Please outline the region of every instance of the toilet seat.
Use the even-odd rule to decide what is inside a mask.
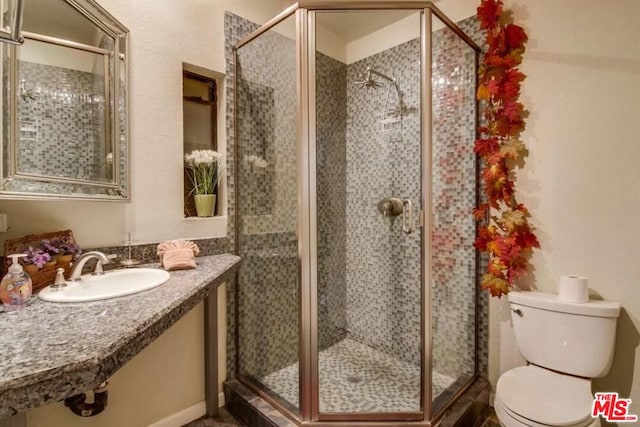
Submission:
[[[531,365],[515,368],[502,375],[498,381],[494,406],[499,419],[507,427],[515,426],[542,427],[554,426],[573,427],[598,426],[600,421],[591,417],[591,408],[593,401],[590,380],[557,373],[535,366]]]

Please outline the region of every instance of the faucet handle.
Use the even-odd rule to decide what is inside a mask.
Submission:
[[[94,270],[92,274],[94,276],[102,275],[105,273],[103,267],[103,263],[101,260],[97,260]],[[119,256],[116,254],[111,254],[106,257],[110,260],[117,258]]]

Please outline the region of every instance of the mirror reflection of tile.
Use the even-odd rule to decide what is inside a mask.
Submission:
[[[19,142],[18,171],[22,172],[95,181],[111,181],[111,164],[105,141],[106,129],[105,117],[104,76],[88,72],[18,60],[18,80],[24,82],[24,86],[34,97],[18,96],[18,112]]]

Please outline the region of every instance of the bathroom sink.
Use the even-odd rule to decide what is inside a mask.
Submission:
[[[149,268],[134,268],[109,271],[102,275],[95,276],[90,274],[83,275],[81,281],[77,282],[66,281],[67,286],[61,289],[53,289],[49,286],[40,291],[38,295],[40,299],[51,302],[82,302],[102,300],[128,295],[151,289],[165,283],[170,278],[170,274],[164,270]]]

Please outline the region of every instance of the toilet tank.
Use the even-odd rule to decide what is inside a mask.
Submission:
[[[578,376],[592,378],[605,376],[609,372],[613,360],[617,321],[620,311],[620,303],[604,301],[590,301],[586,303],[575,303],[560,301],[557,294],[537,292],[521,292],[513,291],[508,294],[516,340],[521,353],[528,362],[550,369]]]

